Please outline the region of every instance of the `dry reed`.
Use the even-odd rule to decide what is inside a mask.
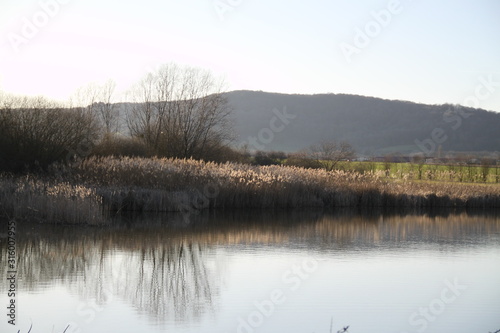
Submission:
[[[52,222],[57,223],[100,224],[105,223],[105,217],[102,210],[102,198],[97,195],[94,189],[79,185],[72,185],[68,183],[53,183],[46,181],[38,180],[28,176],[24,178],[12,179],[0,178],[0,206],[8,216],[18,219],[26,219]]]
[[[225,163],[221,164],[188,159],[132,158],[93,157],[72,168],[54,167],[52,180],[46,181],[28,177],[23,179],[0,178],[0,203],[17,216],[37,216],[46,220],[79,223],[102,223],[103,215],[109,212],[134,211],[164,212],[175,211],[190,213],[203,209],[234,208],[280,208],[321,207],[384,208],[404,208],[411,209],[445,207],[454,208],[491,208],[500,207],[500,185],[477,185],[453,183],[437,183],[415,182],[407,180],[387,180],[381,171],[360,173],[353,171],[326,171],[287,166],[252,166],[243,164]]]

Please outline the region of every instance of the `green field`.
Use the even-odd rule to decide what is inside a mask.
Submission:
[[[336,169],[345,170],[351,170],[361,172],[373,172],[384,173],[386,178],[397,179],[419,180],[430,181],[453,182],[478,183],[485,183],[496,184],[500,183],[500,167],[496,166],[468,165],[451,165],[429,164],[395,163],[381,162],[340,162],[336,165]]]

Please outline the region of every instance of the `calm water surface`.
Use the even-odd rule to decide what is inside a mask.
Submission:
[[[377,215],[329,214],[311,211],[290,213],[222,213],[193,216],[187,225],[182,216],[173,215],[120,220],[103,227],[62,226],[17,224],[18,281],[16,303],[16,327],[7,324],[8,285],[4,280],[0,285],[0,301],[3,309],[0,332],[27,332],[32,324],[32,332],[169,332],[317,332],[336,332],[349,324],[349,333],[384,332],[453,332],[488,333],[500,329],[500,217],[496,215]],[[6,275],[6,239],[1,239],[1,261]]]

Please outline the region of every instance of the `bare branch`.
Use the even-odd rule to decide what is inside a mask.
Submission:
[[[328,171],[334,170],[339,161],[354,159],[355,153],[352,147],[349,143],[341,141],[342,142],[332,141],[324,141],[316,145],[310,147],[311,155],[314,159]]]
[[[230,112],[227,100],[223,97],[220,89],[223,85],[209,72],[195,68],[187,67],[182,68],[173,64],[161,66],[156,72],[148,74],[131,92],[134,103],[129,113],[128,120],[129,128],[132,135],[143,138],[148,145],[159,155],[163,156],[187,158],[210,158],[210,148],[224,145],[230,137],[231,132],[228,119]]]

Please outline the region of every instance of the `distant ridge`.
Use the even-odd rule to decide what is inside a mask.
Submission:
[[[408,154],[422,152],[432,155],[439,150],[443,151],[472,152],[487,152],[500,151],[500,113],[450,105],[428,105],[411,102],[342,94],[293,95],[255,91],[233,91],[225,94],[234,110],[233,114],[238,144],[247,143],[249,149],[270,151],[277,150],[290,152],[302,149],[323,140],[345,140],[352,144],[359,154],[372,155],[395,153]]]

